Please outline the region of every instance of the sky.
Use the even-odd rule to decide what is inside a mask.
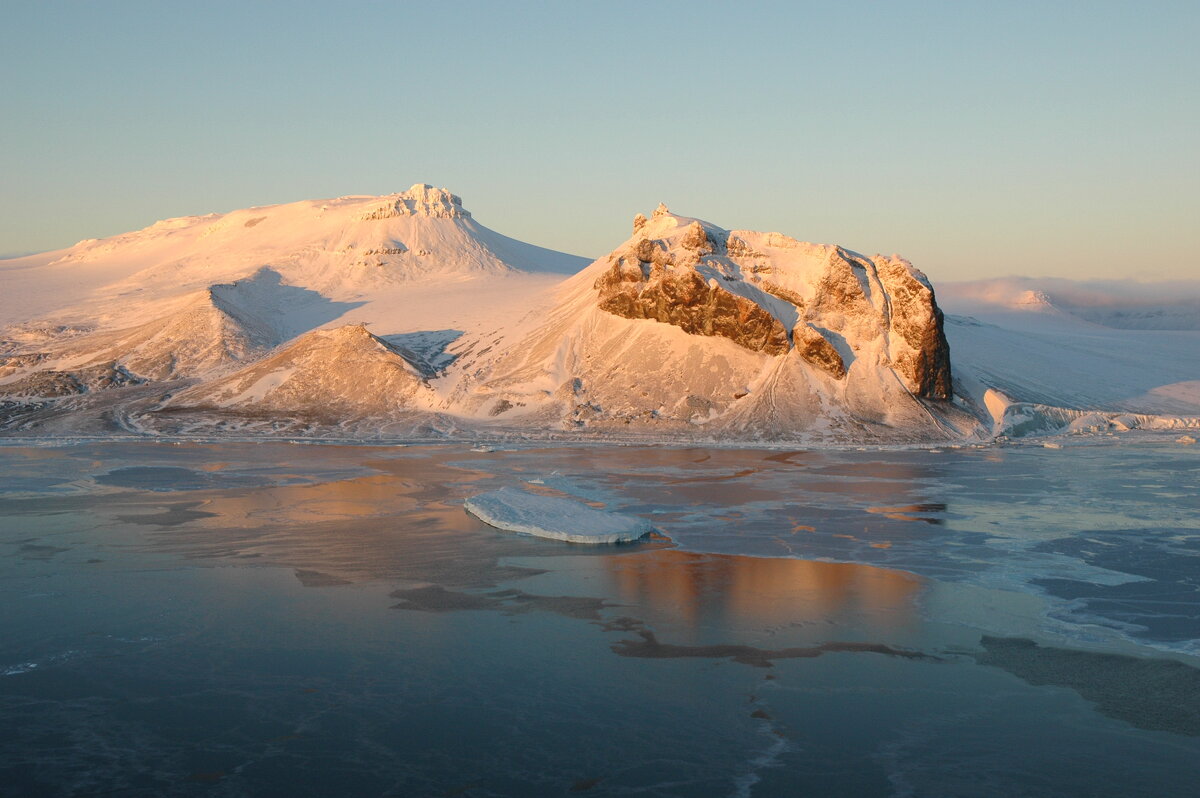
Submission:
[[[513,238],[596,258],[628,238],[632,217],[665,201],[673,211],[733,229],[775,230],[805,240],[907,257],[937,281],[1010,275],[1149,280],[1200,278],[1200,3],[1194,2],[668,2],[247,2],[0,2],[0,254],[44,251],[144,227],[159,219],[348,194],[388,194],[424,181],[458,193],[479,222]]]

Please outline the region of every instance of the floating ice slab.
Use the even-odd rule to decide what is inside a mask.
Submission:
[[[601,544],[637,541],[651,531],[651,525],[643,519],[598,510],[571,499],[543,496],[512,488],[503,488],[467,499],[464,508],[487,524],[504,530],[575,543]]]

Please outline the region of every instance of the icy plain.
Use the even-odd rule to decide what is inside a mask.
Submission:
[[[691,796],[750,794],[1161,796],[1183,794],[1200,779],[1200,598],[1195,583],[1200,554],[1200,453],[1167,434],[1128,433],[1111,438],[1063,438],[1058,450],[1024,444],[938,450],[746,450],[711,448],[546,446],[487,452],[461,445],[405,446],[111,442],[0,446],[0,602],[0,776],[15,794],[97,795],[557,794]],[[495,530],[462,510],[469,497],[524,482],[651,523],[671,538],[613,546],[573,546]]]

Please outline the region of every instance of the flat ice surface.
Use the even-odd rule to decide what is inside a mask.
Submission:
[[[489,525],[505,530],[575,543],[606,544],[635,541],[643,537],[652,529],[643,519],[598,510],[573,500],[530,493],[512,488],[502,488],[470,498],[464,503],[467,510]]]
[[[466,795],[796,796],[1169,796],[1194,794],[1200,763],[1200,446],[1176,444],[1177,433],[1061,438],[1061,450],[1030,444],[946,450],[783,451],[650,447],[516,446],[484,455],[453,446],[391,446],[114,442],[19,446],[0,440],[0,682],[0,757],[5,795]],[[491,530],[462,513],[468,497],[535,478],[550,490],[661,526],[676,545],[568,546]]]
[[[1122,642],[1174,654],[1200,655],[1200,589],[1195,585],[1200,561],[1200,463],[1196,447],[1174,442],[1178,434],[1132,434],[1112,437],[1060,436],[1052,449],[1036,444],[942,450],[756,452],[714,449],[538,449],[469,460],[470,465],[503,479],[537,472],[549,488],[649,519],[685,551],[865,564],[909,572],[948,583],[1037,596],[1043,604],[1045,631],[1064,641],[1092,645]]]

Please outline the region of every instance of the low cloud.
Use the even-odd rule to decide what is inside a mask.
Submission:
[[[1128,279],[1118,280],[1074,280],[1062,278],[1034,278],[1014,276],[989,280],[941,283],[936,286],[939,294],[961,300],[971,300],[992,304],[1009,304],[1032,292],[1044,293],[1055,305],[1081,308],[1090,307],[1145,307],[1180,306],[1200,303],[1200,280],[1182,280],[1143,282]]]

